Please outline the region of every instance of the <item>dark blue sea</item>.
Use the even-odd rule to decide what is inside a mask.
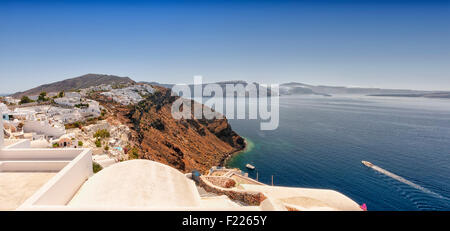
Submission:
[[[272,174],[275,185],[330,189],[336,190],[348,196],[360,204],[366,203],[369,210],[450,210],[450,100],[439,99],[380,97],[281,97],[280,102],[280,123],[277,130],[269,131],[260,131],[258,120],[230,120],[233,129],[248,140],[249,148],[247,152],[236,155],[228,162],[228,166],[242,169],[255,179],[258,171],[259,181],[270,184]],[[369,161],[383,169],[395,174],[413,184],[409,184],[376,171],[361,164],[362,160]],[[244,166],[248,163],[256,166],[256,170],[247,170]]]

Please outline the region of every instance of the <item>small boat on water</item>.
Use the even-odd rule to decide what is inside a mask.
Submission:
[[[362,161],[362,165],[363,164],[368,167],[373,167],[373,164],[370,162],[366,161]]]
[[[246,168],[253,170],[255,169],[255,166],[251,165],[252,164],[248,164],[247,163]]]

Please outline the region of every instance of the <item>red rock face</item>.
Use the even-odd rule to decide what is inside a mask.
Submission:
[[[198,170],[201,172],[205,172],[213,166],[221,165],[226,158],[233,153],[241,150],[245,148],[245,144],[244,139],[234,132],[226,119],[207,120],[185,119],[177,120],[172,117],[171,112],[172,103],[178,98],[170,95],[170,90],[163,88],[158,88],[158,92],[149,97],[135,106],[121,106],[115,105],[112,108],[110,102],[108,106],[114,114],[114,118],[129,126],[133,132],[131,139],[134,143],[134,146],[140,148],[139,158],[154,160],[174,167],[184,172],[189,172],[193,170]]]

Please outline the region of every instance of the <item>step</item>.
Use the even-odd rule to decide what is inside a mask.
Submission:
[[[93,158],[92,159],[95,161],[106,160],[111,158],[107,155],[95,155],[91,157]]]
[[[113,159],[110,159],[106,160],[101,160],[96,162],[101,165],[104,169],[105,168],[112,165],[116,163],[117,162]]]

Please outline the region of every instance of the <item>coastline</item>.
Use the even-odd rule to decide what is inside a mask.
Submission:
[[[240,154],[242,154],[247,152],[251,150],[253,146],[251,141],[247,138],[243,137],[244,139],[245,146],[243,149],[239,150],[236,151],[231,153],[222,159],[219,166],[227,167],[228,165],[229,160],[230,160],[234,157]]]

